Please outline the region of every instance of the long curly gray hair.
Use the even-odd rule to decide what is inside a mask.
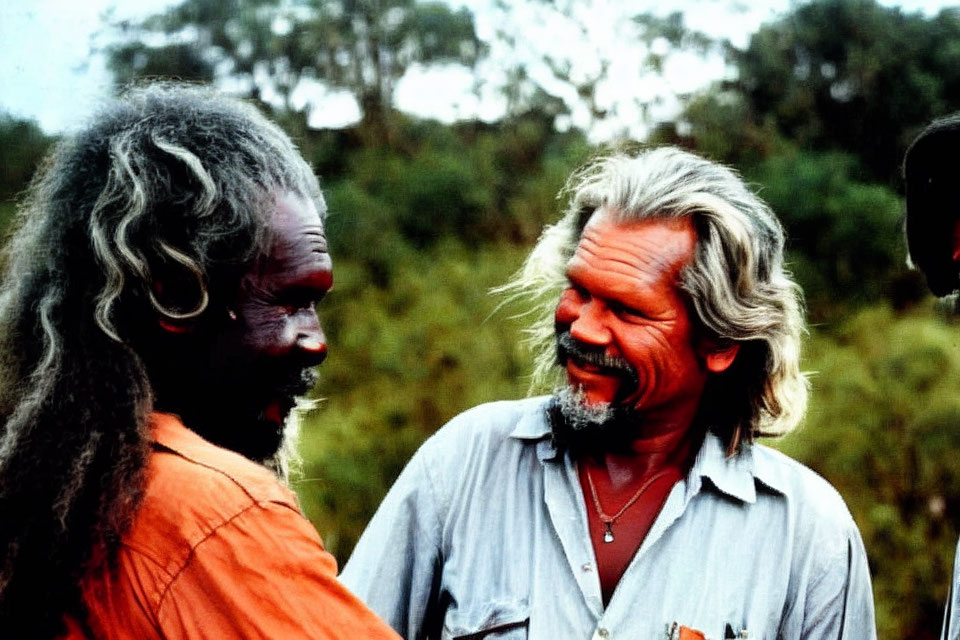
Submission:
[[[660,147],[629,155],[618,153],[597,159],[572,175],[562,194],[569,194],[569,205],[560,221],[545,230],[523,266],[510,282],[496,290],[514,300],[534,300],[533,322],[526,335],[535,352],[533,389],[555,387],[561,380],[555,352],[554,312],[558,294],[567,284],[565,266],[573,255],[582,232],[592,215],[601,209],[619,221],[691,217],[698,235],[694,261],[682,271],[680,284],[709,338],[741,345],[734,364],[724,373],[711,376],[701,403],[700,414],[734,453],[740,444],[757,436],[785,434],[799,423],[806,409],[808,383],[799,366],[801,339],[805,330],[800,289],[783,267],[784,234],[781,225],[767,205],[752,193],[733,170],[673,147]]]
[[[277,192],[285,189],[322,203],[318,182],[287,136],[251,106],[198,87],[154,85],[134,89],[92,119],[88,126],[59,144],[32,183],[19,210],[18,229],[7,248],[0,291],[0,607],[0,627],[12,637],[50,638],[61,634],[65,612],[84,620],[78,582],[93,558],[110,561],[140,502],[147,447],[146,423],[154,398],[134,336],[146,316],[177,321],[200,318],[237,284],[240,275],[267,247],[266,224]],[[160,293],[152,286],[160,277],[181,283],[173,292]]]

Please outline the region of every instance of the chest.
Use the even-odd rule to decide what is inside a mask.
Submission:
[[[581,465],[578,469],[578,477],[583,496],[586,518],[591,546],[595,556],[603,603],[608,604],[619,581],[649,532],[664,503],[673,487],[681,477],[680,471],[672,469],[653,474],[646,478],[640,478],[638,482],[616,489],[594,478],[588,467]]]
[[[499,475],[496,482],[476,484],[448,522],[443,543],[444,566],[439,587],[438,637],[517,638],[664,638],[673,623],[702,631],[711,640],[723,640],[728,623],[735,633],[748,628],[750,638],[775,638],[792,598],[789,539],[772,525],[777,521],[713,495],[697,496],[687,505],[686,482],[660,487],[659,508],[638,510],[636,518],[614,524],[614,538],[625,538],[623,549],[602,542],[603,528],[591,520],[574,465],[545,465],[543,475],[521,475],[522,482]],[[733,540],[735,544],[710,544],[710,540]]]

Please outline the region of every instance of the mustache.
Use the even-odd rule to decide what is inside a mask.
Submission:
[[[265,359],[251,360],[239,366],[249,370],[249,374],[241,382],[252,400],[268,397],[294,398],[304,396],[315,387],[320,378],[317,366],[313,363],[307,363],[297,358],[292,357],[279,361],[269,361]]]
[[[558,362],[563,365],[571,358],[589,365],[597,367],[612,373],[636,379],[637,374],[635,368],[622,357],[608,354],[605,347],[599,347],[585,344],[573,338],[568,329],[557,333],[556,341]]]
[[[316,366],[312,366],[289,371],[282,377],[277,379],[277,383],[274,387],[275,390],[285,396],[292,397],[298,397],[304,395],[316,386],[320,376]]]

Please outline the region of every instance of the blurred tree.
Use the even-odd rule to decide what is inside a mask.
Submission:
[[[875,0],[815,0],[798,4],[785,17],[761,27],[743,51],[730,50],[740,76],[734,85],[745,96],[753,122],[760,126],[771,119],[782,134],[803,147],[843,150],[857,155],[874,180],[899,184],[899,165],[906,145],[921,127],[934,117],[960,106],[960,8],[945,9],[931,19],[919,14],[904,14],[900,8],[879,6]]]
[[[333,86],[348,89],[356,97],[366,122],[376,131],[385,129],[387,112],[392,108],[394,86],[411,65],[454,62],[473,67],[485,51],[475,32],[472,14],[465,7],[455,11],[441,2],[420,3],[415,0],[343,0],[339,2],[324,0],[309,0],[301,12],[288,11],[289,33],[283,37],[283,52],[289,60],[290,66]]]
[[[228,79],[254,97],[272,101],[276,96],[286,111],[297,110],[292,99],[294,92],[315,83],[354,94],[365,124],[374,134],[387,133],[395,84],[413,64],[459,63],[473,67],[485,51],[475,32],[472,14],[465,8],[454,10],[444,3],[407,0],[185,0],[181,4],[142,21],[117,23],[122,41],[107,47],[110,67],[120,83],[148,75],[203,80]]]
[[[393,271],[413,253],[452,237],[473,246],[489,242],[527,243],[535,239],[547,222],[556,218],[558,205],[556,196],[570,172],[593,151],[580,131],[556,132],[550,116],[534,112],[492,125],[474,122],[448,127],[434,121],[423,121],[400,116],[394,120],[396,144],[390,147],[368,145],[339,150],[338,169],[324,185],[331,214],[327,227],[333,253],[347,253],[367,267],[372,283],[384,287],[391,285]]]
[[[55,139],[46,135],[34,121],[16,118],[7,114],[0,113],[0,232],[6,228],[13,215],[15,207],[14,200],[17,194],[26,187],[33,173]]]
[[[494,313],[499,300],[487,294],[488,287],[502,283],[520,265],[525,249],[497,242],[471,247],[448,237],[429,249],[410,253],[393,265],[393,279],[390,288],[371,287],[365,269],[347,254],[336,263],[337,285],[320,309],[332,352],[323,366],[319,394],[327,396],[321,413],[305,421],[303,433],[304,479],[296,486],[306,513],[314,521],[326,545],[341,563],[345,561],[374,510],[416,448],[433,432],[460,411],[483,402],[522,397],[526,388],[526,358],[519,346],[520,322],[506,312]]]
[[[497,26],[490,47],[502,79],[500,87],[506,99],[506,119],[534,111],[553,114],[563,129],[572,125],[608,139],[627,140],[631,135],[638,136],[649,119],[651,108],[666,96],[667,91],[654,88],[664,84],[657,78],[666,76],[669,61],[676,55],[693,53],[703,56],[723,50],[719,42],[686,26],[681,12],[677,11],[662,16],[659,10],[638,13],[635,3],[612,3],[602,0],[499,0],[491,3],[490,14]],[[625,93],[621,85],[625,82],[635,82],[639,90]]]
[[[211,82],[219,74],[232,76],[254,97],[258,97],[262,87],[253,80],[258,63],[266,65],[265,71],[269,74],[276,47],[273,23],[279,18],[280,0],[186,0],[162,12],[139,21],[127,20],[111,23],[118,36],[117,41],[105,46],[109,67],[117,84],[124,85],[141,78],[170,77],[184,80]]]
[[[810,311],[815,321],[823,320],[839,303],[841,308],[850,303],[874,302],[887,296],[892,282],[906,271],[901,234],[902,201],[890,187],[865,180],[857,157],[843,152],[818,152],[783,149],[745,170],[745,177],[759,187],[760,194],[778,215],[788,231],[788,260],[804,289]]]
[[[712,159],[743,170],[753,167],[771,155],[792,151],[795,146],[781,136],[770,119],[759,125],[750,118],[750,108],[744,96],[736,90],[715,86],[706,91],[690,96],[677,120],[659,123],[648,138],[649,144],[671,144],[686,147]]]
[[[805,291],[809,315],[817,322],[845,313],[851,307],[896,297],[901,305],[917,301],[923,295],[920,283],[908,274],[902,237],[902,201],[892,187],[877,181],[863,167],[861,158],[849,152],[807,150],[781,135],[768,119],[761,127],[748,117],[746,101],[739,93],[716,88],[691,100],[685,109],[682,122],[662,124],[653,134],[651,142],[679,144],[711,158],[738,168],[747,180],[774,211],[787,229],[787,262]]]
[[[960,352],[956,319],[937,317],[926,305],[898,315],[882,305],[862,311],[835,326],[816,329],[806,351],[805,366],[813,370],[811,402],[803,428],[773,444],[825,476],[844,497],[862,533],[872,569],[879,638],[937,639],[957,540],[957,514],[960,509],[960,468],[955,463],[960,444]]]

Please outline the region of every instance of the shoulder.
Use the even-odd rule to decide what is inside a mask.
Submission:
[[[823,511],[825,515],[834,514],[840,517],[849,518],[849,513],[842,498],[835,488],[823,477],[808,467],[777,450],[763,445],[753,444],[752,451],[755,478],[762,485],[785,496],[789,500],[802,504],[811,509]]]
[[[320,540],[299,511],[292,493],[267,469],[234,453],[219,448],[185,431],[180,438],[166,438],[163,445],[155,443],[148,458],[143,498],[119,551],[116,570],[98,569],[85,578],[85,597],[94,617],[103,624],[120,629],[130,636],[130,629],[155,628],[157,613],[171,587],[192,565],[210,566],[210,555],[234,566],[245,558],[262,561],[287,552],[294,545],[322,551]],[[218,579],[216,572],[209,572],[210,579]],[[230,576],[230,567],[226,567],[222,575]]]
[[[276,476],[266,468],[239,455],[202,441],[183,453],[157,444],[148,461],[147,478],[144,496],[131,530],[124,540],[124,545],[135,552],[160,561],[167,567],[186,562],[198,544],[241,514],[248,512],[270,514],[262,507],[271,505],[300,514],[294,494],[280,483]]]
[[[549,400],[548,395],[524,399],[499,401],[479,405],[458,415],[440,429],[424,443],[422,449],[428,452],[475,447],[487,447],[514,440],[518,443],[539,440],[550,433],[546,418],[546,407]]]
[[[536,458],[538,446],[551,433],[546,418],[547,396],[518,400],[493,402],[477,406],[458,415],[427,439],[413,457],[398,482],[401,491],[408,493],[423,491],[426,486],[443,512],[456,499],[466,499],[465,486],[476,492],[496,484],[496,479],[509,468],[516,468]]]
[[[752,452],[758,494],[770,494],[785,505],[786,515],[792,521],[798,541],[805,541],[809,545],[820,550],[821,554],[842,556],[848,553],[851,544],[859,545],[859,531],[844,500],[836,489],[819,474],[797,461],[774,449],[761,445],[753,445]]]

